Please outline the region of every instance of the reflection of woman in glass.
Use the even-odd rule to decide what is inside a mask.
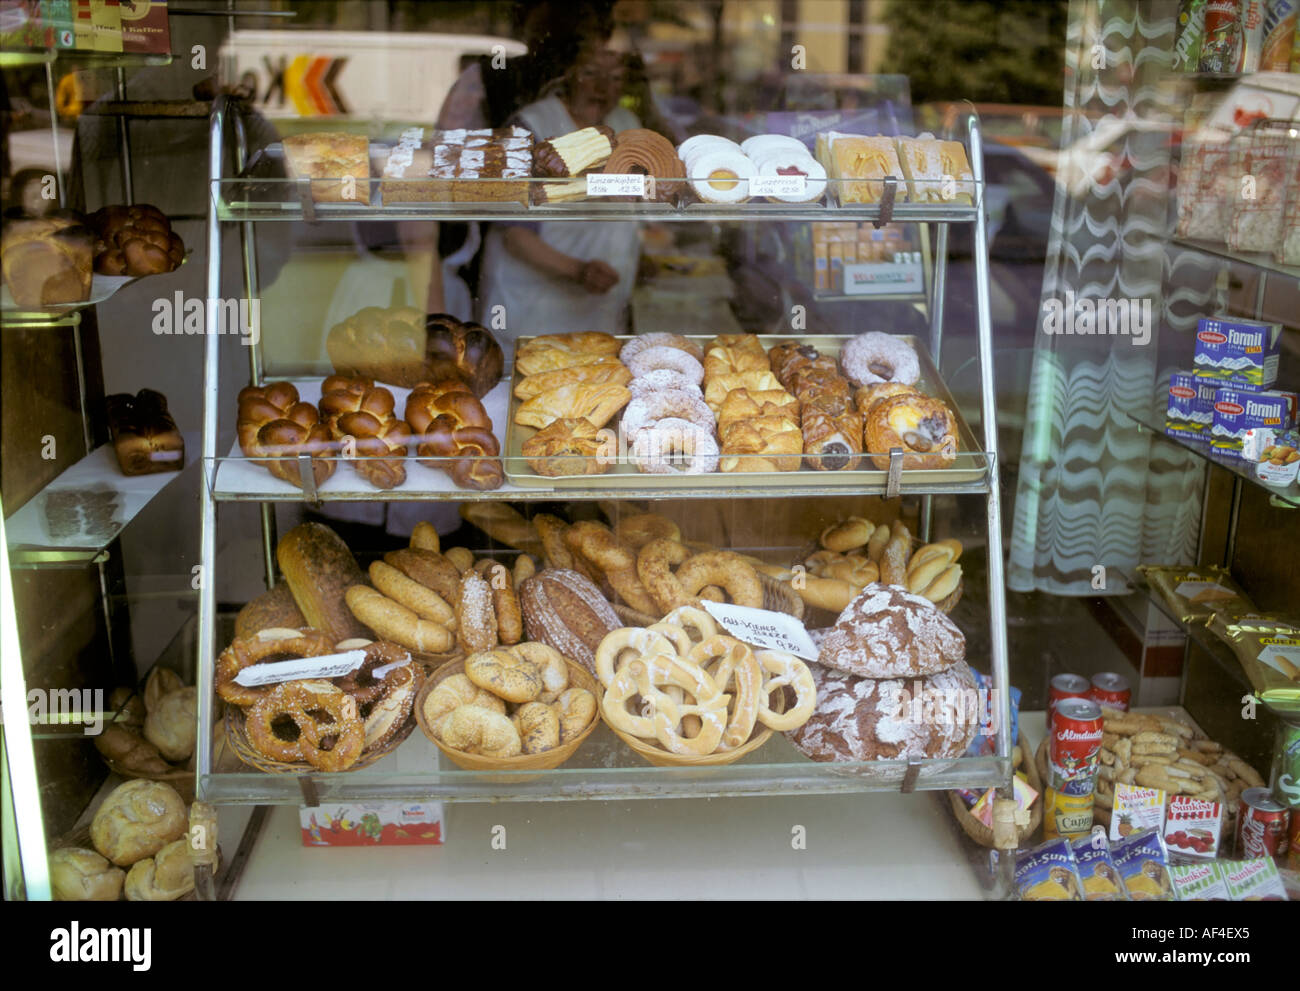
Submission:
[[[478,320],[493,328],[498,337],[509,339],[523,334],[595,330],[621,333],[639,258],[638,225],[634,222],[554,221],[495,224],[485,240]],[[552,93],[522,108],[513,120],[532,131],[537,142],[603,122],[617,132],[640,126],[636,116],[618,105],[625,79],[623,58],[603,47],[603,39],[586,42]],[[501,323],[497,306],[504,306],[505,331],[499,330]]]

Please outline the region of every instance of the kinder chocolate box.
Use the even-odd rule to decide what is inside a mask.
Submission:
[[[1260,428],[1289,429],[1294,423],[1297,394],[1273,391],[1256,391],[1238,386],[1226,386],[1216,390],[1210,437],[1213,451],[1233,457],[1242,457],[1243,444],[1247,431]]]
[[[1278,371],[1281,324],[1215,316],[1199,320],[1193,362],[1197,372],[1224,382],[1233,382],[1264,389],[1276,382]]]
[[[1220,381],[1193,371],[1171,373],[1165,427],[1166,434],[1183,440],[1209,443],[1214,411],[1215,392],[1223,385]]]
[[[388,845],[441,845],[445,840],[442,803],[435,802],[393,803],[360,802],[351,804],[333,803],[310,807],[299,807],[303,846],[350,847]]]

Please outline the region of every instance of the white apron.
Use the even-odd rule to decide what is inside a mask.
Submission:
[[[636,277],[640,252],[638,222],[547,220],[540,224],[539,234],[544,242],[565,254],[585,261],[598,259],[610,265],[619,274],[619,281],[605,294],[592,294],[572,280],[551,276],[510,254],[504,244],[505,228],[492,226],[485,240],[480,289],[478,318],[505,346],[519,336],[596,330],[616,334],[624,332],[627,307]],[[517,116],[539,141],[578,129],[560,99],[552,96],[537,101],[522,109]],[[634,114],[616,107],[603,121],[617,132],[640,126]],[[504,305],[504,328],[494,316],[498,305]]]

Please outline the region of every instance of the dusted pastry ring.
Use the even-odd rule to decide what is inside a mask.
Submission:
[[[844,374],[857,386],[893,382],[909,385],[914,384],[920,377],[919,361],[915,351],[907,342],[894,335],[878,332],[869,332],[851,338],[843,347],[840,358]]]
[[[658,369],[668,369],[676,372],[691,381],[697,386],[703,380],[704,374],[703,365],[690,354],[675,347],[661,346],[650,347],[632,356],[627,362],[627,367],[636,378]]]

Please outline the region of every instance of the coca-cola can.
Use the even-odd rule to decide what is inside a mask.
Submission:
[[[1247,859],[1278,856],[1286,853],[1288,846],[1288,831],[1290,824],[1290,814],[1288,809],[1274,799],[1266,787],[1248,788],[1241,793],[1237,829],[1237,856]]]
[[[1049,730],[1049,778],[1045,803],[1044,830],[1047,837],[1060,835],[1075,836],[1089,832],[1092,825],[1093,796],[1103,735],[1103,720],[1100,706],[1089,698],[1061,698],[1052,714]]]
[[[1088,698],[1090,686],[1089,681],[1080,675],[1072,674],[1059,674],[1051,679],[1049,688],[1048,711],[1049,717],[1055,710],[1057,705],[1062,699],[1071,698]]]
[[[1131,698],[1131,690],[1128,680],[1122,675],[1112,672],[1104,672],[1093,675],[1088,696],[1102,706],[1122,711],[1128,711]]]

